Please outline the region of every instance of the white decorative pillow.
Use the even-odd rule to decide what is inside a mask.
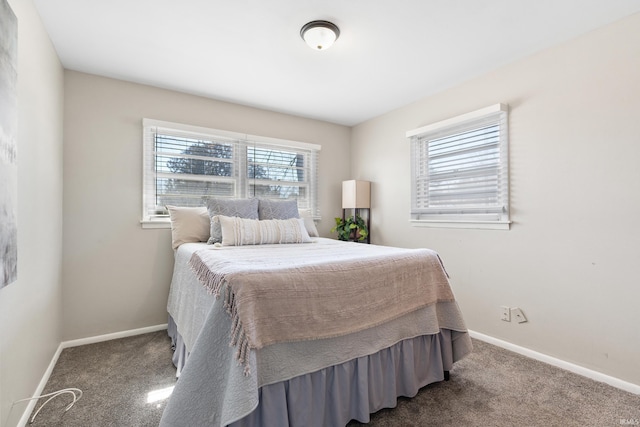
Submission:
[[[258,199],[236,199],[210,198],[207,203],[210,219],[210,237],[207,243],[212,244],[222,242],[220,224],[213,221],[214,216],[221,215],[232,217],[238,217],[258,220]]]
[[[300,219],[301,217],[304,222],[305,227],[310,237],[319,237],[319,234],[312,216],[310,209],[303,209],[299,210]]]
[[[312,241],[306,230],[303,220],[299,218],[294,218],[283,220],[258,220],[218,215],[212,219],[220,223],[222,235],[222,246],[231,246],[292,243],[306,243]]]
[[[210,238],[210,218],[206,207],[182,207],[167,205],[171,221],[172,239],[172,247],[175,251],[182,243],[205,242]]]
[[[260,220],[280,219],[280,220],[292,218],[299,218],[298,208],[296,199],[274,200],[276,199],[259,199],[258,210]]]

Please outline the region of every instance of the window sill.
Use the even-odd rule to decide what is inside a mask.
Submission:
[[[510,229],[511,221],[494,221],[490,222],[486,221],[457,221],[435,220],[410,220],[410,225],[416,227],[439,228],[449,228],[472,229],[508,230]]]
[[[141,220],[140,222],[142,229],[171,229],[171,224],[170,219],[159,219],[157,220]],[[314,215],[313,220],[316,225],[321,219],[321,216],[315,217]]]
[[[170,229],[171,227],[171,223],[169,219],[162,219],[160,220],[141,220],[140,223],[142,228],[145,229]]]

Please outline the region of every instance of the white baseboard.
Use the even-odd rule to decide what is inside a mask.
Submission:
[[[147,327],[124,331],[96,336],[67,341],[63,341],[61,345],[63,349],[77,346],[90,344],[112,340],[122,338],[143,334],[154,332],[167,329],[167,323],[158,325]]]
[[[634,384],[575,364],[523,347],[477,332],[469,330],[469,333],[471,337],[505,349],[548,364],[577,374],[599,382],[602,382],[617,388],[640,396],[640,385]]]
[[[167,329],[167,323],[158,325],[130,330],[114,333],[61,342],[58,347],[49,365],[35,391],[32,397],[40,396],[45,388],[55,366],[63,349],[83,345],[96,343],[116,339],[154,332],[161,330]],[[28,404],[18,424],[19,427],[23,427],[28,424],[29,418],[36,406],[38,400],[31,400]]]
[[[38,385],[32,397],[39,396],[41,395],[55,366],[63,348],[61,343],[58,347],[51,361]],[[22,416],[17,425],[17,426],[22,427],[28,424],[30,416],[35,408],[38,401],[36,400],[31,400],[27,405],[24,411]]]

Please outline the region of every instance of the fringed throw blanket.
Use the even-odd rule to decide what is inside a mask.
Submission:
[[[190,263],[198,278],[209,291],[219,297],[224,288],[224,306],[232,318],[231,345],[238,347],[237,356],[248,374],[247,356],[249,351],[275,343],[336,337],[370,328],[436,302],[454,300],[445,271],[436,252],[426,249],[404,249],[353,243],[336,242],[335,244],[295,244],[214,248],[199,250],[193,254]]]

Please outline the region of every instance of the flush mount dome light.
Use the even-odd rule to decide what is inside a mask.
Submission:
[[[303,26],[300,32],[302,38],[313,50],[325,50],[332,46],[332,45],[339,36],[340,32],[339,28],[334,24],[330,22],[321,20],[316,20],[308,23]]]

